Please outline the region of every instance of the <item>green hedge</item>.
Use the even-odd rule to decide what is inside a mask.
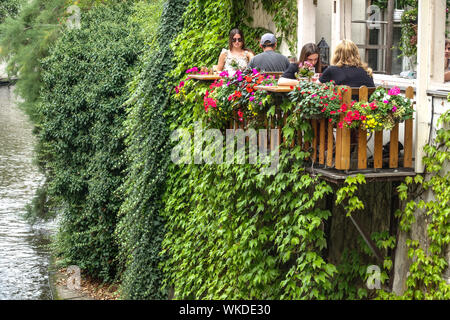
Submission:
[[[89,274],[107,280],[112,280],[116,274],[118,247],[113,235],[117,220],[117,213],[122,202],[122,195],[116,192],[123,180],[123,171],[125,167],[125,160],[123,155],[124,145],[121,133],[126,114],[124,104],[128,95],[126,84],[130,81],[133,67],[143,47],[142,41],[137,37],[137,24],[124,25],[132,11],[127,3],[120,2],[110,6],[98,5],[83,15],[81,29],[66,30],[50,51],[50,56],[42,61],[43,75],[43,85],[41,91],[42,103],[38,110],[42,121],[42,129],[39,136],[43,147],[40,151],[42,157],[46,158],[46,170],[49,181],[49,195],[54,198],[62,211],[58,247],[65,263],[77,265]]]

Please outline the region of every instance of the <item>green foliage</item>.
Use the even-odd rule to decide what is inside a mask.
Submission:
[[[123,179],[123,171],[125,164],[123,154],[123,140],[120,136],[125,115],[124,103],[127,97],[126,83],[130,80],[131,70],[143,46],[142,42],[137,38],[137,24],[130,23],[125,29],[123,25],[131,13],[130,6],[125,3],[117,3],[112,6],[100,5],[94,7],[83,15],[82,28],[65,31],[49,52],[49,56],[42,61],[42,103],[38,109],[41,122],[40,140],[41,144],[40,156],[45,164],[44,168],[49,182],[48,191],[57,206],[63,210],[58,239],[59,251],[67,264],[75,264],[88,274],[110,281],[115,276],[117,265],[115,261],[118,249],[113,235],[116,225],[117,213],[122,202],[122,196],[116,192]]]
[[[21,7],[22,3],[22,0],[2,0],[0,3],[0,24],[4,22],[6,18],[10,17],[14,17],[19,11]]]
[[[231,0],[222,1],[214,0],[191,0],[184,16],[184,23],[185,27],[172,44],[172,48],[176,57],[177,65],[172,74],[176,77],[180,77],[188,68],[195,66],[209,66],[217,64],[218,58],[222,48],[228,48],[228,39],[230,30],[236,27],[240,28],[244,33],[247,47],[255,52],[259,50],[259,39],[262,34],[268,30],[259,29],[253,29],[249,27],[250,18],[245,7],[245,1]]]
[[[322,118],[338,120],[339,116],[338,111],[341,111],[342,99],[342,94],[340,88],[331,82],[324,84],[307,81],[300,81],[296,87],[292,91],[288,93],[288,97],[293,104],[293,110],[297,111],[302,118]]]
[[[437,135],[433,143],[423,147],[426,155],[423,159],[426,169],[426,177],[418,175],[414,179],[408,178],[398,188],[400,198],[404,200],[413,199],[406,203],[404,210],[397,213],[400,219],[400,228],[407,233],[416,221],[416,215],[425,215],[427,223],[427,231],[426,248],[416,240],[410,238],[406,243],[409,248],[408,255],[412,262],[410,266],[409,273],[406,283],[406,292],[400,297],[380,291],[381,298],[422,299],[450,299],[450,287],[443,277],[443,273],[449,267],[445,257],[445,251],[450,243],[450,174],[447,169],[450,157],[450,131],[448,127],[450,120],[450,112],[446,111],[437,122],[443,126],[437,131]],[[411,192],[411,188],[415,185],[416,192]],[[425,192],[430,193],[425,197]]]
[[[32,224],[33,224],[39,221],[47,221],[56,218],[56,210],[51,210],[50,208],[54,207],[52,200],[48,195],[48,185],[44,183],[44,185],[37,189],[34,197],[31,203],[26,205],[26,212],[23,217]]]
[[[417,0],[396,0],[395,3],[395,8],[398,9],[403,9],[407,6],[413,6],[417,4]],[[386,9],[388,5],[388,0],[372,0],[371,4],[373,5],[377,5],[380,9]]]
[[[173,166],[165,199],[166,207],[164,212],[167,219],[167,233],[163,243],[164,252],[170,258],[163,264],[168,278],[167,284],[174,287],[176,299],[325,299],[324,292],[331,287],[330,279],[336,271],[334,266],[324,261],[320,254],[326,243],[321,225],[330,215],[329,211],[321,209],[318,202],[332,190],[327,184],[305,174],[302,160],[305,155],[298,147],[288,152],[282,149],[279,170],[274,176],[260,175],[261,165],[236,165],[231,164],[211,165],[186,165],[180,170]]]
[[[346,178],[345,182],[345,186],[344,186],[338,190],[336,200],[336,204],[341,204],[346,200],[347,204],[344,207],[346,211],[347,216],[351,215],[355,211],[359,209],[364,209],[364,205],[362,201],[354,194],[358,189],[358,184],[364,184],[366,183],[364,175],[360,174],[355,175],[357,176],[350,176]]]
[[[57,41],[65,27],[65,23],[71,14],[66,11],[69,6],[76,4],[81,8],[81,20],[84,20],[84,12],[92,7],[95,3],[108,2],[114,3],[121,0],[81,0],[77,1],[63,0],[7,0],[5,5],[12,10],[14,2],[21,8],[17,17],[8,19],[0,26],[0,57],[8,62],[7,71],[9,76],[19,78],[16,84],[16,91],[24,101],[19,104],[37,126],[40,122],[36,107],[40,101],[40,90],[42,86],[42,77],[41,60],[49,56],[49,48]]]
[[[261,0],[264,9],[273,16],[273,21],[277,29],[282,33],[284,37],[279,40],[286,40],[287,43],[292,55],[295,55],[297,48],[297,24],[298,18],[297,1],[293,0]]]
[[[410,8],[404,12],[401,18],[401,36],[399,48],[401,51],[401,56],[408,57],[412,58],[417,55],[417,30],[418,8],[418,1],[409,1]]]
[[[167,291],[160,288],[163,275],[158,265],[163,258],[159,254],[164,233],[164,220],[159,213],[164,205],[161,198],[165,190],[166,174],[170,152],[168,143],[169,137],[169,129],[163,114],[168,107],[171,90],[169,85],[173,80],[165,73],[174,69],[173,55],[170,44],[183,26],[182,16],[188,2],[187,0],[170,0],[165,3],[157,32],[151,28],[155,25],[152,20],[142,28],[151,31],[147,43],[151,43],[152,39],[157,39],[149,49],[140,62],[142,66],[131,84],[131,96],[128,102],[127,115],[124,131],[126,138],[128,166],[126,172],[126,178],[120,190],[126,198],[120,209],[120,221],[116,230],[116,236],[120,244],[120,260],[123,273],[121,289],[123,299],[163,299],[167,297]],[[140,4],[137,13],[132,19],[142,21],[141,18],[150,7]]]
[[[21,105],[34,122],[38,122],[36,106],[40,100],[39,93],[42,83],[40,60],[48,56],[49,48],[56,40],[60,34],[62,26],[58,22],[58,17],[62,16],[64,12],[64,6],[65,0],[34,0],[30,2],[25,2],[19,14],[16,19],[8,19],[5,23],[0,26],[0,35],[1,57],[8,60],[7,71],[9,76],[17,76],[21,78],[16,85],[16,91],[24,100]]]

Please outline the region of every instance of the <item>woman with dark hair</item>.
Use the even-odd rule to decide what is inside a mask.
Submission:
[[[217,68],[217,71],[223,71],[234,72],[240,69],[245,69],[250,61],[254,56],[253,52],[245,47],[245,41],[243,32],[236,28],[230,31],[229,38],[229,42],[228,49],[223,49],[219,57]]]
[[[285,85],[294,86],[298,84],[295,74],[298,72],[300,64],[302,66],[306,64],[310,65],[311,68],[314,68],[315,72],[319,73],[322,72],[322,67],[320,59],[320,54],[319,49],[315,43],[309,43],[304,45],[302,49],[300,54],[299,61],[290,64],[288,68],[283,74],[278,81],[278,85]]]

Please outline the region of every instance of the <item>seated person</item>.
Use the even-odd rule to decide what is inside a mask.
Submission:
[[[249,62],[254,56],[253,52],[245,47],[245,42],[243,32],[236,28],[230,31],[228,49],[223,49],[220,55],[217,67],[217,72],[226,71],[230,73],[231,76],[238,68],[242,70],[246,68]]]
[[[338,85],[346,85],[352,87],[361,87],[359,86],[375,87],[372,75],[372,69],[368,68],[367,64],[362,62],[356,44],[350,40],[343,40],[337,45],[332,58],[331,65],[325,70],[319,80],[322,83],[328,82],[332,80]]]
[[[449,63],[450,55],[450,39],[446,39],[445,44],[445,62],[444,77],[444,81],[450,81],[450,67]]]
[[[304,64],[305,62],[309,63],[313,67],[314,67],[316,72],[321,72],[322,66],[321,66],[319,49],[315,43],[309,43],[304,45],[301,51],[300,55],[299,62],[295,62],[290,64],[288,68],[283,74],[278,81],[278,85],[283,86],[283,85],[288,86],[296,86],[298,83],[295,76],[299,69],[299,65],[300,63]]]
[[[276,47],[277,43],[277,39],[274,35],[270,33],[266,33],[261,37],[260,46],[264,52],[256,55],[250,62],[248,67],[257,69],[262,72],[284,72],[289,66],[289,60],[285,56],[274,51]]]

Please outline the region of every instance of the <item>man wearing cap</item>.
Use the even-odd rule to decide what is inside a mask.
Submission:
[[[285,56],[274,51],[276,47],[277,41],[276,37],[271,33],[265,33],[261,38],[260,45],[264,52],[259,54],[252,58],[249,64],[249,67],[258,69],[263,72],[284,72],[289,66],[289,60]]]

